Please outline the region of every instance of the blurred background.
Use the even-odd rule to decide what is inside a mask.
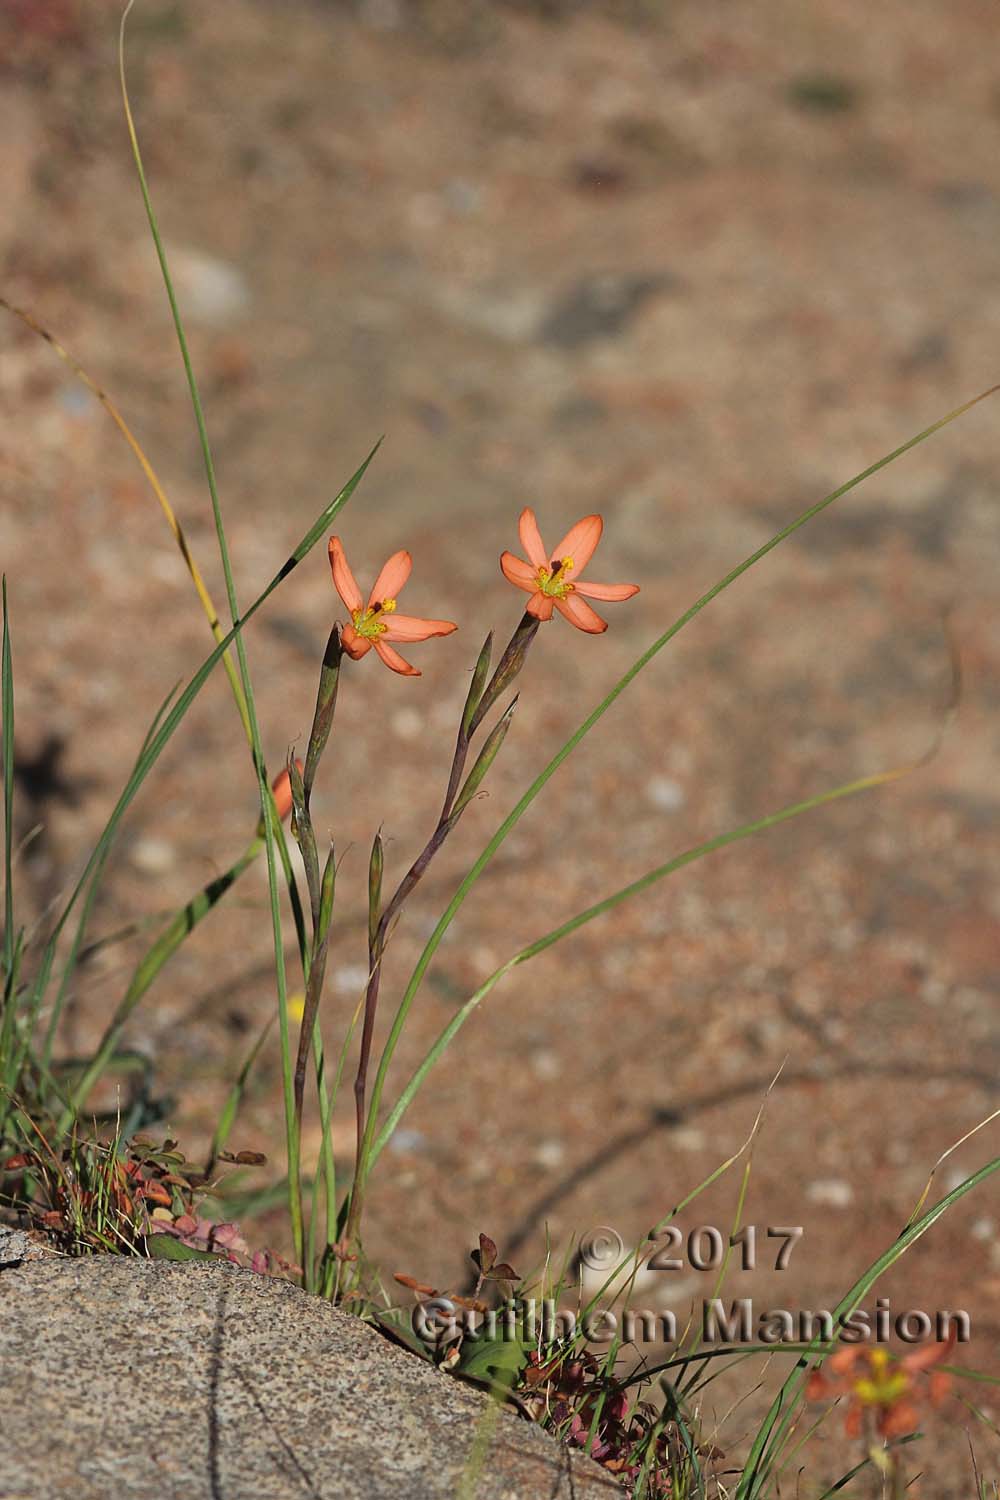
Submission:
[[[720,575],[813,501],[999,377],[1000,77],[992,0],[932,3],[514,0],[231,0],[226,6],[139,0],[129,21],[126,65],[146,166],[202,385],[242,602],[255,596],[380,435],[387,441],[337,528],[363,580],[401,545],[415,556],[404,608],[460,621],[457,635],[412,650],[421,680],[394,678],[372,656],[349,671],[313,808],[343,857],[323,1027],[336,1046],[366,978],[363,894],[371,837],[383,824],[389,877],[402,875],[436,819],[469,672],[488,628],[506,640],[522,607],[496,566],[527,503],[552,541],[592,509],[607,522],[593,577],[642,585],[600,638],[546,625],[524,671],[516,721],[488,785],[399,924],[383,986],[383,1020],[453,886],[526,785],[644,647]],[[396,1089],[481,978],[524,943],[690,844],[824,788],[922,754],[940,728],[951,689],[946,616],[962,658],[961,714],[933,762],[899,785],[826,809],[688,869],[512,975],[465,1028],[375,1170],[367,1246],[383,1269],[456,1285],[480,1229],[523,1271],[598,1222],[634,1241],[744,1140],[768,1084],[783,1064],[755,1155],[746,1218],[806,1228],[789,1270],[734,1277],[731,1293],[786,1308],[829,1306],[899,1232],[939,1155],[997,1102],[999,619],[998,409],[987,403],[834,506],[712,605],[646,670],[552,782],[465,905],[426,980],[392,1078]],[[44,922],[83,864],[163,695],[208,655],[208,630],[161,514],[107,415],[40,338],[3,312],[0,559],[9,579],[16,669],[19,833],[42,826],[20,859],[22,916]],[[159,472],[219,603],[224,597],[194,426],[128,148],[115,69],[119,6],[100,0],[3,0],[0,4],[0,291],[61,339],[122,408]],[[183,949],[136,1015],[128,1040],[151,1059],[166,1121],[192,1157],[205,1147],[227,1085],[274,1003],[263,863]],[[216,672],[128,818],[93,924],[98,935],[172,911],[241,852],[256,820],[254,779],[226,681]],[[247,637],[267,751],[274,768],[308,736],[322,646],[340,608],[320,546],[254,622]],[[971,1311],[971,1364],[988,1369],[1000,1324],[997,1189],[990,1184],[951,1213],[881,1287],[897,1306]],[[92,1045],[142,948],[135,941],[103,948],[72,1001],[66,1047]],[[233,1145],[270,1153],[248,1188],[283,1170],[277,1041],[263,1053]],[[987,1130],[940,1168],[935,1196],[997,1150]],[[683,1221],[730,1224],[738,1185],[730,1173]],[[334,1141],[346,1169],[354,1144],[347,1090]],[[249,1237],[273,1243],[281,1221],[262,1217]]]

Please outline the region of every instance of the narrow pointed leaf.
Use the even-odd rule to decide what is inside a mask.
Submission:
[[[342,651],[339,628],[335,625],[329,636],[322,664],[313,723],[308,744],[304,777],[305,801],[309,802],[316,772],[330,734],[336,707]]]
[[[381,917],[381,898],[384,863],[384,853],[381,833],[377,832],[374,839],[370,858],[368,882],[368,905],[369,945],[370,951],[374,951]]]
[[[509,729],[518,700],[515,698],[488,736],[482,749],[457,798],[449,820],[452,824],[459,818],[466,807],[478,791],[501,747]]]
[[[292,832],[302,855],[310,899],[310,906],[314,933],[319,925],[320,897],[320,877],[317,847],[311,819],[308,808],[303,777],[293,757],[289,754],[287,768],[293,803],[292,820]]]
[[[461,723],[461,734],[467,737],[472,719],[479,705],[491,662],[494,632],[490,631],[481,649],[473,675],[463,712]]]
[[[324,945],[327,941],[334,906],[336,883],[336,863],[334,845],[331,843],[324,869],[321,885],[320,914],[317,935],[317,942]]]

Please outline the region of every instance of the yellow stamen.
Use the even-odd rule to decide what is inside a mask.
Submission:
[[[909,1388],[910,1382],[907,1375],[884,1349],[871,1350],[868,1356],[869,1375],[856,1380],[853,1385],[855,1396],[865,1405],[890,1406],[903,1397]]]
[[[539,568],[537,575],[537,585],[540,591],[545,595],[557,598],[563,598],[573,591],[574,586],[566,579],[565,574],[575,565],[572,558],[557,559],[557,565],[554,570],[547,567]]]

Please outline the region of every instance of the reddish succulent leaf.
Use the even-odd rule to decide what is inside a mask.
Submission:
[[[436,1289],[402,1273],[394,1273],[394,1278],[397,1282],[420,1295],[427,1296],[438,1296]]]
[[[481,1300],[453,1293],[452,1292],[449,1296],[449,1300],[455,1304],[465,1309],[480,1313],[486,1313],[489,1309],[489,1305]]]
[[[139,1190],[139,1195],[148,1201],[169,1207],[173,1201],[171,1195],[161,1183],[155,1182],[146,1182]]]

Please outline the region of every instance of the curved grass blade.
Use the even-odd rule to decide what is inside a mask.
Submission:
[[[999,383],[970,399],[845,482],[806,510],[737,565],[707,591],[646,649],[547,764],[494,834],[463,879],[427,941],[404,992],[381,1057],[370,1100],[364,1150],[370,1150],[388,1069],[410,1008],[429,965],[444,936],[469,893],[508,836],[562,764],[613,705],[634,679],[685,626],[716,598],[780,544],[846,494],[920,444],[1000,389]]]
[[[716,836],[685,851],[576,915],[521,950],[493,972],[452,1017],[408,1082],[374,1141],[369,1156],[369,1168],[384,1148],[426,1076],[457,1033],[486,997],[511,970],[549,948],[584,925],[651,887],[659,881],[712,852],[745,839],[828,803],[896,780],[912,770],[914,766],[908,765],[851,781]],[[391,1032],[387,1048],[394,1038]]]
[[[251,1072],[274,1024],[275,1017],[272,1013],[264,1025],[246,1057],[226,1100],[216,1126],[204,1172],[205,1178],[211,1178],[220,1154],[225,1147],[239,1111]]]
[[[287,987],[274,843],[284,838],[271,801],[245,640],[241,633],[236,636],[237,660],[264,826],[281,1048],[289,1179],[289,1207],[296,1258],[301,1264],[304,1258],[303,1211],[300,1179],[299,1122],[296,1114],[291,1064]],[[231,622],[234,626],[239,617],[238,601],[205,417],[184,328],[148,187],[128,94],[124,56],[125,28],[134,0],[129,0],[121,20],[119,38],[119,72],[124,111],[137,175],[173,321],[187,381],[199,439],[224,578]],[[291,864],[286,860],[286,874],[291,875]]]
[[[148,457],[113,400],[72,354],[30,312],[16,306],[0,294],[0,305],[42,338],[66,364],[105,409],[132,451],[162,511],[180,552],[216,640],[221,640],[223,632],[218,614],[181,524]],[[223,662],[248,741],[251,737],[245,702],[239,678],[231,657],[227,651]]]
[[[776,1463],[797,1409],[808,1362],[807,1354],[803,1354],[777,1394],[756,1436],[733,1500],[759,1500],[766,1482]],[[877,1280],[956,1202],[1000,1169],[1000,1157],[996,1157],[966,1179],[902,1232],[893,1245],[868,1268],[833,1310],[834,1324],[839,1324],[853,1312]],[[808,1353],[814,1353],[821,1361],[831,1350],[834,1345],[818,1337],[810,1343]]]
[[[52,1005],[41,1054],[42,1061],[48,1068],[51,1064],[56,1034],[71,982],[83,949],[86,932],[110,850],[109,846],[96,870],[85,899],[66,961],[55,1000]],[[180,685],[175,684],[165,697],[152,721],[140,751],[141,756],[161,721]],[[43,995],[37,988],[33,994],[28,1025],[29,1036],[33,1032]]]
[[[257,859],[262,844],[256,838],[232,866],[205,886],[179,910],[137,965],[124,996],[106,1027],[99,1044],[71,1095],[69,1109],[59,1122],[59,1133],[68,1128],[73,1115],[83,1109],[88,1096],[117,1047],[123,1029],[131,1015],[162,969],[176,950],[240,877]]]
[[[126,811],[227,648],[273,593],[302,561],[353,494],[379,447],[379,442],[371,451],[360,467],[304,535],[296,548],[242,617],[200,666],[147,741],[66,903],[45,946],[37,982],[44,991],[54,960],[57,943],[80,897],[102,862]]]
[[[14,699],[12,657],[8,610],[6,574],[2,579],[2,647],[0,651],[0,713],[2,717],[2,759],[4,826],[4,919],[3,962],[5,981],[5,1005],[13,1005],[11,978],[13,973],[15,940],[14,922],[13,861],[13,781],[14,759]]]

